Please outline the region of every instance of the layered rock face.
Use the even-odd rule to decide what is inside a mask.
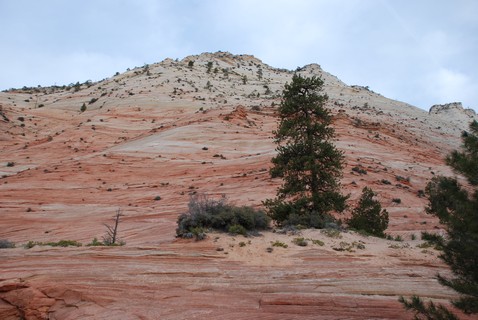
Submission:
[[[388,99],[363,87],[346,85],[313,63],[296,71],[306,76],[322,76],[330,100],[328,105],[335,117],[336,145],[345,152],[346,162],[342,184],[353,206],[364,186],[369,186],[379,194],[378,198],[391,215],[388,233],[405,241],[395,241],[366,237],[353,232],[329,233],[306,229],[297,234],[265,232],[261,236],[245,238],[213,233],[201,242],[174,238],[177,216],[186,211],[190,195],[203,192],[211,197],[225,196],[234,204],[260,207],[263,200],[273,197],[281,181],[269,178],[270,161],[275,153],[272,131],[277,127],[276,110],[284,84],[292,79],[293,72],[268,66],[252,56],[219,52],[187,57],[181,61],[170,60],[134,69],[99,82],[70,87],[32,88],[0,93],[0,226],[0,238],[16,243],[16,248],[0,250],[0,319],[187,319],[199,317],[237,319],[251,318],[270,319],[411,319],[397,300],[399,296],[416,294],[445,303],[455,295],[436,282],[436,273],[447,275],[449,270],[438,258],[438,252],[420,240],[420,231],[444,233],[437,220],[425,213],[426,200],[423,191],[428,180],[436,175],[452,175],[443,160],[446,154],[460,144],[460,134],[469,125],[438,116],[437,107],[431,114],[404,103]],[[119,226],[119,237],[127,243],[120,247],[87,247],[94,237],[100,240],[118,207],[123,213]],[[30,242],[56,242],[63,239],[83,242],[82,247],[22,246]],[[310,240],[307,247],[296,246],[292,241],[299,236]],[[79,111],[84,103],[87,111]]]
[[[457,127],[461,127],[465,124],[469,124],[471,121],[478,120],[478,117],[473,109],[464,109],[462,103],[458,102],[453,102],[453,103],[434,105],[430,108],[429,113],[432,117],[439,117],[447,120],[448,123],[456,125]],[[467,128],[462,129],[466,130]]]

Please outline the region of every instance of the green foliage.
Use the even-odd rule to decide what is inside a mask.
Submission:
[[[463,144],[462,146],[463,150],[462,152],[456,150],[451,153],[446,159],[448,165],[452,167],[455,171],[461,174],[466,177],[469,183],[474,186],[478,186],[478,123],[475,119],[470,125],[470,132],[463,132],[462,136]]]
[[[337,239],[341,239],[342,237],[342,236],[339,230],[330,228],[325,229],[321,230],[321,233],[327,236],[328,237]]]
[[[178,228],[175,230],[178,236],[187,238],[192,237],[191,233],[193,229],[198,227],[206,229],[210,228],[230,233],[247,235],[247,231],[263,230],[269,228],[270,218],[262,211],[246,206],[238,207],[227,204],[226,199],[222,198],[218,200],[210,199],[205,195],[196,195],[191,196],[189,204],[189,209],[187,213],[181,214],[178,218]]]
[[[209,61],[207,64],[207,73],[210,73],[213,66],[213,62]]]
[[[102,242],[98,241],[98,240],[96,237],[92,240],[93,241],[85,246],[102,246],[105,244]]]
[[[270,216],[280,225],[289,225],[300,224],[310,227],[323,228],[326,223],[333,220],[330,214],[333,209],[340,212],[344,210],[346,197],[339,192],[340,188],[339,180],[342,173],[344,154],[337,149],[332,142],[334,135],[331,115],[325,104],[328,99],[327,95],[320,93],[323,89],[323,82],[319,77],[305,78],[295,74],[291,83],[286,85],[283,91],[281,104],[278,109],[280,122],[277,131],[274,132],[277,145],[277,156],[272,159],[273,166],[270,171],[271,177],[283,179],[283,185],[279,188],[276,199],[265,200],[265,204],[269,211]]]
[[[74,246],[79,247],[83,245],[79,242],[74,240],[61,240],[57,242],[48,242],[44,245],[55,246],[65,247]]]
[[[12,242],[8,240],[4,239],[0,239],[0,249],[15,248],[15,243]]]
[[[193,60],[189,60],[188,63],[188,67],[191,68],[194,66],[194,61]]]
[[[282,242],[277,240],[277,241],[271,243],[272,246],[275,247],[279,247],[288,248],[288,245]]]
[[[210,90],[212,87],[212,85],[210,81],[208,79],[205,89],[206,89]]]
[[[358,166],[356,166],[352,168],[352,171],[360,174],[361,175],[366,175],[367,173],[368,172],[364,169]]]
[[[444,225],[447,232],[447,239],[441,239],[427,235],[428,241],[440,243],[443,248],[443,252],[439,257],[450,267],[453,274],[453,278],[444,278],[438,274],[438,279],[441,284],[451,288],[461,295],[457,300],[452,301],[456,307],[469,314],[478,314],[478,187],[478,121],[473,121],[470,125],[470,131],[462,134],[463,146],[462,151],[454,151],[446,158],[447,164],[453,168],[455,172],[465,177],[470,185],[462,187],[455,178],[443,177],[434,177],[428,184],[425,191],[429,200],[427,212],[439,218],[440,222]],[[412,302],[402,301],[406,308],[414,310],[418,314],[424,314],[436,310],[443,312],[447,311],[444,307],[431,305],[426,306],[416,301],[420,298],[413,297]]]
[[[446,241],[442,235],[425,232],[422,232],[421,234],[421,238],[422,240],[426,240],[427,242],[428,243],[435,247],[435,249],[439,250],[443,250],[443,249],[445,245]]]
[[[239,224],[236,224],[229,226],[228,231],[229,234],[234,235],[240,235],[247,236],[247,231],[245,227]]]
[[[87,104],[83,103],[80,109],[80,112],[85,112],[87,109],[86,105]]]
[[[195,227],[190,229],[190,232],[196,240],[197,241],[198,241],[202,240],[206,238],[206,232],[204,228],[200,227]]]
[[[365,247],[364,243],[360,241],[359,242],[353,241],[355,242],[350,243],[343,241],[339,243],[339,246],[336,246],[332,248],[332,249],[336,251],[340,251],[355,252],[355,249],[359,249],[361,250],[365,249]]]
[[[300,238],[295,238],[293,239],[293,243],[299,246],[306,246],[308,245],[308,241],[304,238],[302,237],[298,237]]]
[[[90,98],[89,104],[92,104],[96,102],[97,100],[98,102],[98,98],[92,98],[91,100]]]
[[[317,239],[308,239],[314,244],[319,246],[323,246],[326,244],[322,241]]]
[[[426,304],[417,296],[413,296],[409,301],[402,297],[399,298],[399,301],[404,305],[407,310],[415,311],[415,320],[458,320],[458,318],[452,313],[443,306],[441,305],[436,305],[431,301]]]
[[[263,70],[260,68],[258,68],[257,72],[257,76],[260,81],[263,77]]]
[[[35,242],[30,240],[30,241],[27,242],[24,246],[25,249],[29,249],[34,247],[38,242]]]
[[[43,246],[62,247],[68,247],[70,246],[79,247],[83,245],[79,242],[74,240],[61,240],[57,242],[46,242],[30,241],[23,246],[27,249],[28,249],[32,248],[36,246]]]
[[[389,220],[388,213],[386,210],[382,210],[380,203],[376,200],[372,198],[376,195],[371,188],[365,187],[362,191],[361,197],[357,206],[352,213],[352,217],[347,222],[350,227],[358,230],[362,230],[374,236],[383,237],[385,236],[384,231],[387,229]]]

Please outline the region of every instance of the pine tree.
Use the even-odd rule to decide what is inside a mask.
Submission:
[[[463,144],[463,151],[453,151],[446,159],[447,164],[453,168],[455,172],[465,177],[468,182],[469,186],[461,186],[455,178],[443,177],[435,177],[427,186],[426,190],[429,200],[429,204],[427,208],[427,213],[437,216],[446,229],[448,236],[443,248],[443,252],[440,257],[450,267],[454,278],[446,278],[439,275],[438,279],[441,284],[451,288],[460,294],[460,298],[452,302],[456,307],[469,314],[478,314],[478,121],[470,123],[470,132],[464,132],[462,136]],[[401,299],[405,306],[415,311],[417,315],[423,315],[423,319],[435,319],[439,317],[430,317],[431,312],[438,308],[430,308],[430,304],[422,308],[412,308],[420,305],[421,300],[414,296],[411,302]],[[442,319],[454,319],[445,317],[445,313]]]
[[[277,155],[272,160],[273,166],[270,171],[271,177],[275,178],[279,177],[283,179],[283,184],[278,190],[276,199],[268,199],[265,203],[271,216],[279,225],[296,224],[312,227],[323,228],[326,222],[333,220],[330,214],[332,210],[344,211],[346,197],[341,194],[339,180],[342,173],[344,155],[333,145],[334,131],[331,125],[333,119],[325,105],[328,99],[327,95],[322,92],[324,82],[318,77],[306,78],[299,75],[294,75],[291,83],[286,85],[283,92],[281,105],[278,109],[280,122],[278,128],[274,133],[275,137]]]
[[[382,211],[381,205],[378,200],[373,199],[376,194],[371,188],[365,187],[362,191],[361,197],[357,206],[353,211],[352,216],[347,222],[350,227],[358,230],[362,230],[372,235],[383,237],[385,236],[384,231],[387,229],[389,220],[388,212],[384,209]]]

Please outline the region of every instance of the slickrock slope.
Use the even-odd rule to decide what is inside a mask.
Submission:
[[[192,319],[197,318],[220,319],[410,319],[397,300],[398,296],[416,294],[446,302],[455,295],[438,284],[435,278],[437,272],[447,275],[448,269],[437,257],[439,253],[431,248],[423,248],[423,240],[410,240],[424,230],[442,232],[436,220],[423,212],[427,201],[420,195],[428,180],[436,174],[452,175],[442,160],[449,151],[459,146],[461,133],[468,125],[381,96],[364,87],[348,86],[315,64],[299,69],[300,74],[321,76],[325,81],[335,122],[338,147],[345,152],[347,165],[342,183],[354,204],[364,186],[371,186],[390,215],[389,233],[404,238],[403,242],[363,237],[350,231],[335,238],[318,230],[305,230],[299,235],[265,232],[262,236],[247,238],[212,233],[202,242],[175,238],[176,218],[186,210],[191,193],[205,193],[212,197],[226,196],[234,204],[260,206],[262,201],[273,196],[280,181],[270,179],[268,171],[274,151],[272,132],[276,127],[275,111],[284,84],[291,79],[293,72],[269,67],[254,57],[220,52],[187,57],[181,61],[170,60],[134,69],[96,83],[87,83],[69,88],[31,88],[0,93],[0,238],[16,242],[17,248],[0,250],[0,319]],[[21,246],[29,241],[47,242],[68,239],[89,243],[94,237],[101,238],[118,207],[124,215],[119,228],[120,236],[127,244],[122,247],[61,247],[37,246],[27,250]],[[298,236],[324,241],[324,245],[295,246],[291,241]],[[288,244],[288,248],[274,247],[272,252],[267,251],[276,240]],[[88,110],[79,112],[83,102]]]

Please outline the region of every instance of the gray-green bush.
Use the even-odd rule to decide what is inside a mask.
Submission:
[[[177,236],[187,238],[192,238],[192,231],[196,228],[211,229],[238,234],[243,234],[250,231],[263,230],[269,228],[270,218],[261,210],[257,210],[251,207],[245,206],[239,207],[228,204],[224,197],[218,200],[212,199],[203,194],[196,194],[191,197],[188,207],[188,212],[181,214],[177,219],[178,226],[176,230]]]

